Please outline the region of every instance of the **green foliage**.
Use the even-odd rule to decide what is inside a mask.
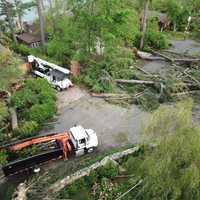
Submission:
[[[56,95],[55,91],[48,82],[44,79],[29,79],[25,84],[24,88],[21,90],[16,92],[11,98],[11,105],[15,107],[17,110],[19,119],[23,121],[24,124],[19,128],[16,132],[19,137],[24,137],[29,136],[34,132],[48,120],[48,119],[53,117],[56,111],[56,104],[55,106]]]
[[[108,49],[111,47],[115,48],[124,44],[130,47],[135,37],[139,30],[139,22],[137,13],[134,9],[129,7],[128,0],[122,2],[113,0],[110,1],[104,0],[81,2],[76,0],[71,0],[69,4],[73,9],[73,15],[68,17],[60,15],[59,18],[60,19],[54,26],[52,36],[48,45],[48,54],[65,63],[69,63],[70,60],[75,59],[83,62],[89,56],[96,54],[96,47],[98,42],[102,47]],[[54,21],[58,19],[53,18]]]
[[[42,124],[44,122],[48,119],[54,116],[54,115],[56,111],[55,103],[54,102],[50,102],[50,103],[43,104],[39,104],[33,105],[27,114],[30,120],[37,122],[38,124]]]
[[[12,48],[12,50],[19,54],[23,56],[26,56],[30,55],[31,50],[29,50],[31,49],[26,46],[22,44],[14,44],[16,43],[12,44],[10,47]]]
[[[0,55],[0,65],[1,67],[5,67],[7,64],[11,63],[12,55],[10,51],[8,50],[3,50]]]
[[[158,108],[160,104],[159,103],[159,98],[155,91],[154,92],[150,90],[146,90],[142,96],[137,99],[137,102],[141,107],[142,108],[147,111],[152,111]]]
[[[6,135],[5,134],[7,130],[7,126],[6,126],[8,122],[9,114],[7,106],[4,104],[6,103],[0,102],[0,140],[1,142],[4,141]]]
[[[146,135],[150,141],[156,141],[157,145],[153,151],[146,152],[144,162],[142,163],[140,172],[144,179],[144,183],[139,196],[140,199],[199,199],[200,171],[199,172],[200,160],[200,148],[199,144],[200,142],[199,127],[194,126],[192,123],[192,100],[177,104],[175,107],[170,107],[163,106],[153,114],[150,120],[150,123],[145,130]]]
[[[161,135],[162,137],[167,136],[177,131],[178,130],[184,129],[188,127],[192,126],[192,117],[191,119],[192,112],[193,102],[190,98],[190,100],[181,102],[179,103],[175,106],[160,106],[158,110],[156,110],[150,118],[149,121],[148,125],[145,127],[144,131],[145,137],[151,139],[149,138],[159,139]]]
[[[5,165],[7,162],[7,158],[8,156],[6,151],[4,150],[0,150],[0,165]]]
[[[108,178],[112,179],[112,178],[116,177],[119,173],[118,165],[117,165],[112,162],[108,162],[106,165],[97,169],[98,176],[101,178],[105,177]]]
[[[168,42],[164,34],[160,32],[152,30],[149,30],[146,34],[144,42],[144,48],[149,48],[147,47],[158,49],[164,49],[168,47]],[[141,34],[138,34],[135,41],[135,46],[138,47],[139,47],[141,36]]]
[[[5,50],[0,53],[0,90],[9,90],[10,86],[19,79],[21,74],[19,69],[18,68],[19,62],[12,54],[9,50]]]
[[[119,78],[126,78],[128,79],[134,76],[134,69],[130,68],[134,63],[133,62],[133,56],[131,52],[125,49],[110,49],[104,56],[98,60],[89,60],[87,64],[88,66],[83,72],[84,74],[82,79],[83,83],[93,91],[96,92],[111,92],[115,90],[116,86],[113,80]]]
[[[15,130],[14,135],[17,136],[22,139],[25,138],[32,136],[34,132],[38,130],[38,123],[35,121],[25,121],[20,127]]]
[[[34,145],[33,146],[26,148],[25,148],[21,150],[19,150],[16,152],[14,153],[20,158],[25,158],[36,155],[37,154],[40,152],[37,147],[38,146]]]
[[[2,122],[3,123],[4,120],[8,118],[9,115],[7,106],[4,104],[6,103],[0,102],[0,126]]]
[[[24,88],[21,90],[15,93],[11,98],[11,104],[17,108],[19,110],[24,110],[24,108],[28,108],[29,109],[34,105],[38,104],[42,104],[50,102],[50,103],[54,101],[56,97],[55,96],[55,91],[45,79],[29,79],[25,84]]]
[[[95,182],[97,182],[98,176],[98,175],[96,171],[92,171],[89,175],[90,176],[85,176],[84,179],[88,186],[90,186],[90,187],[94,185]]]

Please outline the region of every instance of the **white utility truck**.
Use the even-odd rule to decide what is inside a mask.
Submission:
[[[53,85],[53,87],[57,89],[59,91],[61,91],[70,87],[73,86],[73,85],[70,79],[69,80],[70,71],[67,69],[41,59],[31,55],[28,56],[28,61],[31,65],[32,69],[32,74],[34,77],[38,77],[45,78],[49,83]]]

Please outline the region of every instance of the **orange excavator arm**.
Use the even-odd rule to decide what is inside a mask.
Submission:
[[[20,150],[27,147],[38,144],[51,141],[57,140],[62,148],[63,152],[63,155],[64,159],[67,159],[68,155],[71,150],[71,145],[69,143],[70,137],[68,133],[66,131],[65,133],[57,134],[48,136],[44,136],[37,138],[25,141],[26,142],[19,143],[12,146],[10,148],[11,151],[15,151]]]

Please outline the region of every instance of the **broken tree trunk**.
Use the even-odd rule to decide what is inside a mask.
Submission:
[[[188,71],[184,71],[184,74],[190,78],[190,79],[194,81],[200,86],[200,82],[195,78],[191,75],[186,72]]]
[[[121,152],[115,153],[109,156],[107,156],[103,159],[102,160],[95,163],[90,166],[80,170],[71,175],[64,178],[60,180],[59,180],[52,185],[49,189],[49,194],[58,192],[68,185],[81,178],[82,177],[89,175],[91,171],[95,170],[100,167],[103,166],[104,166],[109,162],[114,162],[119,159],[124,157],[135,153],[139,151],[140,147],[139,146],[135,146],[137,147],[131,148]],[[48,197],[47,198],[48,200]]]
[[[173,61],[175,60],[163,54],[152,49],[151,48],[151,52],[162,57],[171,62],[175,62]]]
[[[141,68],[142,67],[135,66],[135,68],[147,75],[150,76],[155,76],[153,75],[149,72]]]
[[[183,57],[194,58],[194,59],[197,57],[191,56],[193,55],[185,54],[186,53],[182,54],[171,50],[163,50],[164,52],[172,54]]]
[[[186,63],[196,63],[200,62],[200,59],[196,58],[186,58],[184,59],[174,59],[174,62],[180,62],[183,63],[181,62]]]
[[[90,94],[94,97],[103,98],[113,98],[113,97],[117,98],[120,97],[118,98],[122,97],[126,97],[130,98],[131,96],[127,94],[121,94],[107,93],[101,93],[99,94],[95,93]]]
[[[162,57],[153,56],[152,54],[145,52],[137,50],[138,51],[135,51],[136,56],[142,59],[151,61],[158,60],[166,60]]]
[[[18,187],[17,186],[17,190],[13,193],[12,200],[27,200],[27,194],[26,196],[27,190],[27,186],[25,182],[24,183],[20,183]]]
[[[11,118],[11,122],[12,130],[14,130],[18,128],[18,123],[17,114],[15,108],[11,107],[10,109],[9,107],[9,110]]]
[[[154,81],[140,80],[131,80],[119,79],[114,80],[118,83],[129,84],[144,84],[149,85],[153,85],[156,83]]]

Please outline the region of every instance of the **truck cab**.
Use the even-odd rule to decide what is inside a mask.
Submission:
[[[98,145],[98,139],[96,133],[91,129],[85,129],[81,126],[75,126],[71,128],[69,132],[70,138],[75,150],[75,152],[78,156],[78,154],[82,154],[86,152],[88,152],[89,153],[94,151],[94,150]]]

